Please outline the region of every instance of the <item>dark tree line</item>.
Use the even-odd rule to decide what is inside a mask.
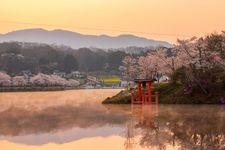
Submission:
[[[12,75],[16,75],[24,71],[28,70],[34,73],[41,72],[49,74],[53,73],[55,70],[62,71],[68,73],[75,70],[89,72],[105,72],[114,74],[119,72],[118,68],[122,65],[122,60],[127,54],[121,51],[114,51],[92,50],[87,48],[83,48],[76,50],[66,47],[59,47],[51,45],[32,43],[26,43],[11,42],[7,43],[0,43],[0,70],[6,71],[8,73]]]

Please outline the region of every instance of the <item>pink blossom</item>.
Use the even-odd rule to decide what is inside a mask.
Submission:
[[[12,78],[12,84],[15,86],[24,86],[28,84],[28,83],[24,76],[16,76]]]
[[[11,81],[11,77],[7,74],[3,72],[0,72],[0,86],[10,86],[12,82]]]

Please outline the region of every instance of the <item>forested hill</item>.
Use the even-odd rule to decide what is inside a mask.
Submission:
[[[58,47],[45,44],[29,43],[25,43],[11,42],[9,43],[0,43],[0,70],[5,71],[10,74],[13,75],[19,74],[22,71],[30,71],[33,73],[42,72],[51,74],[56,70],[70,73],[69,72],[77,70],[81,71],[90,72],[106,72],[112,74],[119,73],[119,68],[122,64],[122,60],[126,54],[124,51],[104,51],[100,49],[93,50],[86,48],[81,48],[76,50],[64,46]]]
[[[42,29],[26,29],[24,30],[19,30],[0,35],[0,42],[16,41],[23,42],[29,42],[44,43],[49,44],[66,45],[76,49],[84,47],[94,47],[103,49],[116,48],[123,48],[132,46],[141,47],[157,47],[161,46],[165,47],[169,47],[173,46],[169,43],[165,41],[159,41],[136,36],[132,35],[121,35],[117,36],[99,35],[86,35],[74,32],[63,30],[54,30],[50,31]]]

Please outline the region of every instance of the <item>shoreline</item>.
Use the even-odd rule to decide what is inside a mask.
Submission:
[[[34,87],[0,87],[0,93],[9,92],[43,92],[47,91],[45,92],[56,91],[60,91],[75,90],[83,90],[81,89],[85,90],[86,88],[86,90],[93,89],[119,89],[123,90],[123,88],[106,88],[108,87],[102,88],[92,88],[76,87],[64,87],[60,86],[48,87],[43,87],[38,86]]]
[[[0,93],[5,92],[33,92],[48,91],[59,91],[70,90],[77,89],[77,87],[62,87],[56,86],[54,87],[0,87]]]
[[[212,104],[225,105],[225,91],[222,87],[222,85],[218,84],[212,85],[209,90],[210,90],[210,94],[205,94],[199,89],[195,89],[195,91],[191,94],[184,94],[184,85],[180,84],[162,84],[153,88],[153,93],[157,91],[158,93],[159,91],[159,104],[192,104],[196,105],[207,104]],[[131,104],[131,95],[129,90],[121,90],[119,93],[111,97],[106,98],[102,103],[103,104]]]

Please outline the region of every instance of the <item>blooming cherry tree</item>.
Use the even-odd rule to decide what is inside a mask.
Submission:
[[[33,85],[42,86],[78,86],[79,84],[79,82],[75,80],[71,79],[67,80],[59,76],[55,75],[48,75],[46,74],[40,73],[36,75],[30,79],[30,81]]]
[[[68,82],[68,84],[66,85],[73,87],[79,86],[80,82],[79,84],[79,81],[73,79],[69,79]]]
[[[129,56],[131,55],[127,56],[123,59],[122,63],[123,61],[124,72],[125,77],[126,75],[127,80],[131,80],[135,78],[136,78],[138,70],[137,69],[137,60],[131,56]]]
[[[140,59],[138,59],[139,73],[140,73],[139,78],[146,79],[151,79],[155,78],[158,72],[159,66],[159,60],[150,53],[151,54],[149,54],[145,57],[143,56],[138,58]]]
[[[0,86],[10,86],[12,82],[11,81],[11,77],[7,74],[3,72],[0,72]]]
[[[26,86],[28,84],[28,80],[23,76],[16,76],[12,78],[12,85],[15,86]]]

